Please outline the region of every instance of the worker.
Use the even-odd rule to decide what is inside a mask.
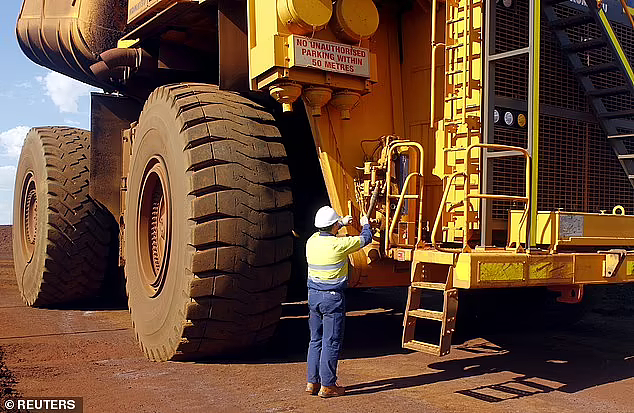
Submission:
[[[314,224],[319,230],[308,239],[306,246],[306,254],[308,266],[308,296],[310,339],[307,360],[307,381],[306,392],[325,398],[343,395],[345,388],[337,385],[337,364],[343,341],[345,314],[345,299],[343,291],[347,286],[348,262],[347,256],[365,246],[371,241],[372,235],[368,219],[365,215],[360,218],[362,229],[360,236],[337,237],[336,235],[340,228],[352,223],[352,216],[347,216],[342,218],[329,206],[324,206],[317,211]]]

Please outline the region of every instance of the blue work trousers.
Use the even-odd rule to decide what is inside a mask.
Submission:
[[[336,373],[338,360],[342,347],[345,322],[345,297],[343,291],[322,291],[309,288],[308,294],[310,340],[307,359],[307,382],[314,383],[320,383],[324,386],[335,386],[337,379]]]

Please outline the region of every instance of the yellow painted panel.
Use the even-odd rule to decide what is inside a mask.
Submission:
[[[603,276],[604,256],[600,254],[578,254],[575,258],[575,274],[574,283],[589,283],[606,280]]]
[[[470,269],[471,263],[469,258],[466,254],[461,254],[456,265],[454,272],[454,280],[468,281],[470,280],[471,268]]]
[[[607,278],[603,277],[603,267],[605,259],[605,254],[597,253],[582,253],[537,255],[516,254],[505,252],[488,251],[486,252],[460,253],[453,273],[454,287],[467,289],[472,288],[504,288],[546,285],[599,284],[614,284],[630,282],[634,282],[634,254],[628,255],[628,260],[623,264],[616,277]],[[426,259],[434,259],[431,255]]]
[[[554,262],[550,259],[549,261],[535,262],[531,263],[529,267],[529,279],[541,279],[564,278],[572,278],[574,274],[574,267],[571,261],[569,262]]]
[[[536,232],[537,236],[537,244],[544,244],[553,247],[557,245],[618,246],[634,246],[634,215],[622,215],[553,211],[539,211],[537,218]],[[525,240],[526,221],[520,222],[523,211],[510,211],[509,230],[509,244],[517,243],[518,239]]]
[[[479,264],[479,281],[511,281],[522,280],[524,276],[524,268],[523,263],[514,262],[508,263],[484,262]]]
[[[135,46],[139,43],[140,39],[131,39],[129,40],[119,40],[117,43],[117,47],[120,48],[131,48]]]

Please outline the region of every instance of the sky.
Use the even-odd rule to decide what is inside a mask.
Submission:
[[[4,63],[0,66],[0,225],[12,224],[12,207],[16,168],[24,138],[31,127],[62,125],[90,129],[90,92],[96,89],[37,65],[28,59],[21,51],[16,40],[15,25],[23,0],[2,0],[0,4],[0,54]]]

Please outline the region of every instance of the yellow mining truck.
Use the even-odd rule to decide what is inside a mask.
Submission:
[[[629,6],[623,1],[500,0],[25,0],[17,24],[17,38],[24,53],[34,62],[104,90],[92,95],[91,132],[58,126],[30,130],[19,162],[13,214],[15,268],[21,293],[28,305],[45,306],[95,296],[113,265],[124,268],[129,307],[139,345],[151,360],[206,357],[244,350],[272,337],[291,276],[302,278],[302,245],[311,231],[312,215],[327,199],[342,216],[368,214],[373,224],[374,242],[350,257],[350,287],[409,286],[402,346],[439,355],[448,354],[456,320],[459,290],[541,287],[558,293],[558,301],[579,306],[586,285],[634,282],[634,217],[634,147],[634,73],[628,59],[634,58],[634,24]],[[441,327],[438,341],[424,341],[415,325],[429,319]],[[424,300],[432,290],[443,297],[443,307],[430,308]],[[358,234],[354,225],[343,232]]]

